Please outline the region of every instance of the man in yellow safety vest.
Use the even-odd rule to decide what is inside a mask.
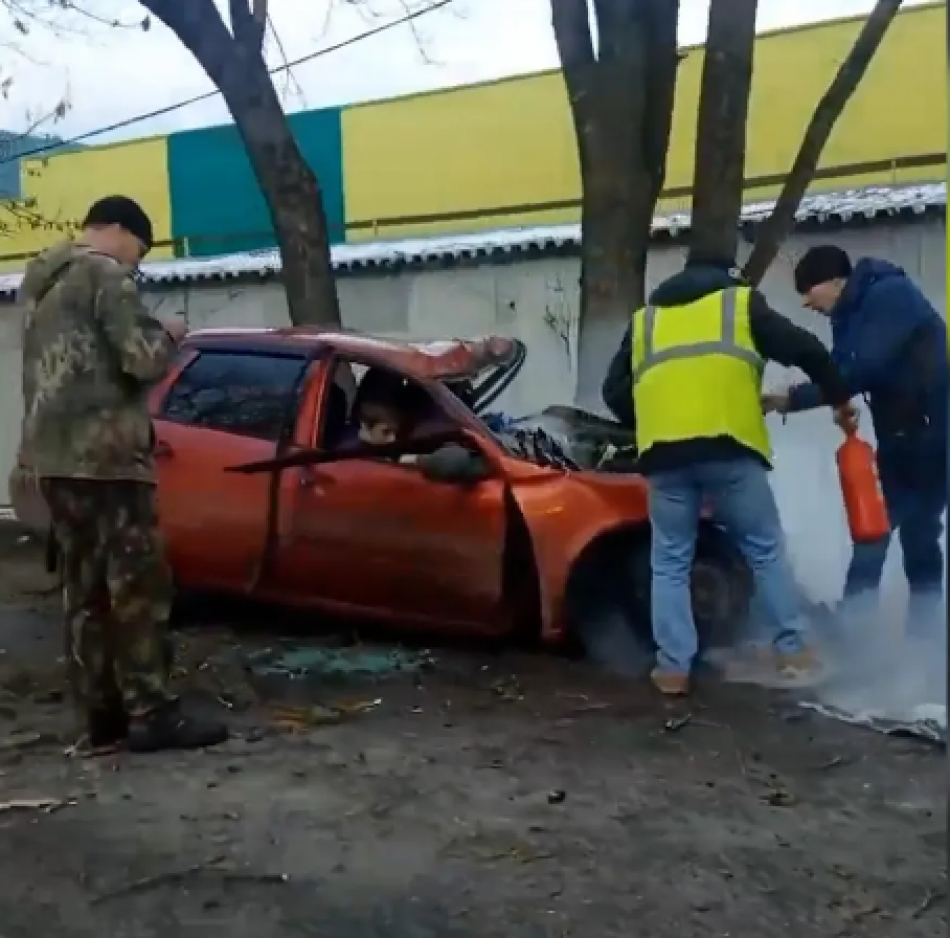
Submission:
[[[779,675],[796,679],[811,673],[817,665],[805,638],[806,621],[785,549],[783,530],[767,474],[771,467],[771,447],[761,402],[762,378],[766,360],[801,369],[823,392],[842,425],[855,420],[847,389],[827,349],[818,338],[774,311],[760,293],[747,286],[733,262],[691,258],[683,271],[662,283],[652,294],[646,307],[637,311],[602,388],[605,402],[621,421],[636,428],[640,470],[649,478],[652,537],[652,627],[658,654],[652,680],[661,693],[678,696],[689,692],[691,670],[698,650],[689,583],[702,504],[711,502],[716,517],[735,541],[753,572],[757,597],[771,629]]]

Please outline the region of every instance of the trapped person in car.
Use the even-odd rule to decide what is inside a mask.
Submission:
[[[807,623],[785,549],[783,529],[768,478],[771,462],[770,442],[761,403],[761,383],[766,360],[801,368],[819,387],[836,410],[836,421],[848,425],[855,419],[847,388],[822,341],[771,309],[762,295],[745,284],[733,261],[690,256],[683,271],[662,283],[651,293],[647,307],[636,311],[603,385],[603,399],[618,419],[636,429],[640,471],[650,479],[649,505],[652,528],[652,627],[658,654],[651,679],[663,695],[687,694],[698,643],[691,605],[690,579],[700,512],[707,499],[751,567],[758,596],[772,632],[778,675],[792,679],[810,675],[818,666],[805,637]]]
[[[64,562],[64,603],[68,672],[86,723],[86,742],[93,750],[125,743],[133,751],[206,747],[227,738],[225,726],[185,714],[170,688],[167,624],[172,602],[172,584],[158,530],[152,426],[146,404],[147,386],[166,374],[187,327],[181,319],[164,325],[150,314],[140,297],[132,274],[153,243],[152,223],[136,201],[112,195],[90,206],[78,240],[62,242],[42,252],[27,265],[19,296],[25,311],[22,378],[24,406],[21,451],[38,475]]]
[[[942,600],[945,563],[941,544],[948,483],[948,392],[947,329],[943,318],[903,270],[886,261],[863,257],[853,265],[847,253],[836,245],[821,245],[809,249],[794,269],[795,286],[806,307],[831,319],[833,355],[845,378],[849,394],[866,397],[876,437],[879,474],[892,525],[898,532],[911,599],[908,612],[907,635],[919,637],[946,621]],[[844,589],[845,602],[877,596],[890,538],[876,544],[855,546]],[[818,384],[801,384],[782,394],[767,395],[766,407],[784,414],[802,412],[826,405],[829,399]]]
[[[404,380],[401,376],[379,369],[374,368],[367,371],[357,389],[353,405],[353,431],[351,441],[377,446],[394,444],[405,438],[412,427],[414,415],[410,411],[410,396]]]

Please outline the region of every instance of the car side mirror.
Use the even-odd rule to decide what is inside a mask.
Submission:
[[[429,481],[444,484],[473,485],[490,478],[491,470],[483,454],[459,443],[447,443],[427,455],[418,457],[417,465],[423,477]]]

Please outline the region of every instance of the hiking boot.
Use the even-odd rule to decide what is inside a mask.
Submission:
[[[129,718],[123,707],[119,704],[93,709],[87,715],[87,734],[86,738],[90,749],[103,749],[118,746],[127,740],[129,733]]]
[[[85,718],[85,731],[74,744],[67,749],[67,754],[82,757],[111,754],[125,744],[129,733],[129,719],[121,704],[118,703],[95,708],[87,712]]]
[[[181,710],[179,702],[175,701],[139,717],[132,718],[129,726],[128,748],[131,753],[151,753],[169,749],[184,750],[202,749],[224,743],[230,735],[224,723],[212,719],[187,715]]]
[[[683,673],[654,670],[651,674],[651,680],[658,691],[665,696],[679,697],[688,695],[690,690],[690,675]]]

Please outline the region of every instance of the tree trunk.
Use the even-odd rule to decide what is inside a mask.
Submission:
[[[282,262],[282,274],[291,322],[296,325],[341,325],[341,317],[332,265],[330,240],[322,196],[316,176],[302,155],[263,61],[258,57],[248,57],[243,68],[238,60],[235,64],[238,73],[235,81],[225,81],[220,87],[245,146],[248,157],[270,211]]]
[[[752,252],[745,267],[745,275],[753,285],[758,285],[775,259],[782,243],[791,232],[799,206],[813,178],[825,146],[839,117],[859,85],[901,6],[901,0],[877,0],[856,41],[818,105],[809,124],[790,172],[786,178],[782,191],[769,218],[758,227]]]
[[[212,0],[139,0],[153,14],[164,22],[193,54],[223,96],[245,146],[248,157],[269,209],[282,261],[283,277],[290,319],[294,325],[340,325],[341,319],[331,261],[328,228],[318,181],[300,151],[266,67],[260,44],[261,33],[248,12],[244,16],[231,3],[234,37],[228,31]]]
[[[580,380],[576,395],[581,402],[591,404],[599,397],[599,381],[590,380],[616,348],[598,347],[592,321],[625,321],[644,301],[646,265],[656,202],[664,181],[678,59],[676,40],[679,0],[594,0],[601,48],[594,52],[586,0],[552,0],[552,19],[576,135],[582,187],[581,231],[582,235],[577,374]],[[605,342],[616,341],[602,333]]]
[[[711,0],[698,114],[690,248],[691,258],[734,261],[738,243],[738,227],[742,209],[748,108],[752,81],[756,19],[758,0]]]

